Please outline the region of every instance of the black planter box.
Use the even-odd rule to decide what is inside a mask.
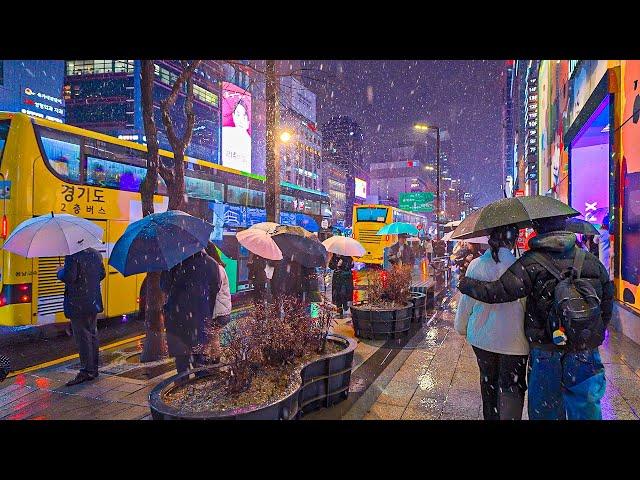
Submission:
[[[411,292],[411,300],[413,305],[412,314],[412,322],[422,322],[422,321],[426,315],[426,294],[417,292]]]
[[[433,285],[429,285],[431,286],[411,287],[411,293],[421,293],[426,295],[425,304],[426,310],[434,308],[435,304],[434,300],[435,294]]]
[[[165,403],[162,398],[166,392],[197,379],[213,375],[217,372],[217,367],[204,367],[174,376],[158,384],[149,394],[149,404],[153,420],[286,420],[295,419],[304,414],[322,407],[327,407],[346,399],[348,395],[354,351],[357,345],[355,340],[335,334],[329,334],[328,341],[338,343],[344,346],[344,350],[326,356],[302,366],[295,390],[287,396],[269,404],[248,407],[222,412],[184,412]]]
[[[413,314],[413,303],[407,303],[404,307],[399,309],[377,310],[371,310],[356,306],[351,306],[352,321],[356,336],[361,338],[374,339],[382,339],[395,338],[409,331]]]

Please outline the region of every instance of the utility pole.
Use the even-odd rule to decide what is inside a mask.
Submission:
[[[280,161],[277,140],[278,116],[278,91],[279,87],[276,74],[276,60],[266,60],[266,86],[265,90],[266,102],[266,170],[265,201],[267,220],[271,222],[280,223]]]

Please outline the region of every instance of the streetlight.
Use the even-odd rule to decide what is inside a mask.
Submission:
[[[285,130],[280,135],[280,139],[283,143],[287,143],[291,140],[292,136],[293,135],[289,132]]]
[[[431,129],[436,131],[436,203],[436,236],[439,240],[440,236],[440,224],[439,226],[440,208],[440,126],[429,125],[418,123],[414,125],[414,129],[418,131],[427,131]]]

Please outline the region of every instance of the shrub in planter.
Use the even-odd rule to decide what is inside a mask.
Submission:
[[[251,315],[238,321],[231,329],[229,342],[222,350],[222,356],[226,366],[195,371],[191,378],[184,374],[173,377],[174,384],[169,387],[167,382],[158,386],[150,397],[154,417],[161,416],[158,410],[171,411],[172,418],[182,411],[185,416],[220,418],[230,418],[225,412],[241,412],[244,417],[268,418],[277,414],[277,418],[289,418],[296,415],[298,407],[297,391],[301,396],[306,384],[316,383],[304,399],[304,404],[311,408],[317,408],[324,397],[328,403],[341,399],[348,394],[348,386],[355,343],[338,336],[329,336],[328,332],[333,322],[334,313],[330,302],[321,302],[318,306],[318,315],[312,319],[307,305],[294,298],[284,298],[275,304],[258,306]],[[326,357],[326,386],[321,387],[314,373]],[[339,357],[347,349],[350,356],[337,362],[331,359]]]
[[[370,275],[368,283],[365,288],[367,295],[367,300],[364,304],[352,307],[352,319],[356,336],[367,338],[385,338],[407,332],[410,327],[413,305],[411,301],[411,267],[405,266],[394,266],[388,271],[381,271]]]

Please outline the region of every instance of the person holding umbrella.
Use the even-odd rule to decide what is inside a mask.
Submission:
[[[480,302],[467,295],[462,295],[457,310],[454,325],[457,332],[467,338],[475,353],[480,371],[480,380],[483,405],[483,416],[485,420],[498,420],[502,419],[517,420],[521,419],[526,389],[525,377],[529,346],[524,333],[524,307],[522,301],[517,301],[495,305]],[[518,229],[510,225],[492,230],[489,240],[490,248],[480,257],[472,260],[465,272],[471,278],[482,280],[496,280],[517,260],[512,252],[518,235]]]
[[[81,369],[74,379],[66,383],[67,387],[97,378],[99,349],[97,333],[97,314],[103,311],[103,307],[100,284],[106,275],[101,254],[94,247],[102,244],[103,230],[91,221],[68,214],[56,214],[52,213],[31,218],[18,225],[5,241],[3,249],[28,258],[43,257],[65,256],[64,267],[57,272],[57,278],[65,284],[63,309],[65,316],[70,320],[74,338],[79,350]]]
[[[81,368],[77,376],[65,385],[70,386],[78,384],[97,378],[98,374],[99,344],[97,330],[97,314],[103,312],[103,307],[100,283],[106,276],[101,253],[91,247],[65,257],[64,267],[58,271],[57,278],[65,284],[64,301],[63,305],[65,316],[70,319],[74,339],[77,345],[79,352]]]
[[[413,267],[415,262],[415,256],[411,247],[407,242],[408,234],[398,234],[398,242],[389,247],[389,260],[392,265],[400,264],[403,265],[407,265]]]
[[[112,248],[109,264],[125,276],[141,273],[160,272],[160,288],[168,295],[163,309],[169,354],[175,358],[178,372],[185,372],[192,362],[197,367],[203,360],[198,354],[192,359],[193,349],[200,341],[207,319],[212,317],[220,282],[217,263],[205,253],[214,225],[179,210],[169,210],[164,212],[154,213],[130,224]],[[150,342],[152,330],[147,335],[145,342]]]
[[[273,231],[276,228],[269,225],[278,225],[265,222],[237,233],[236,238],[241,245],[249,250],[250,254],[248,260],[249,279],[253,282],[253,296],[254,304],[260,304],[269,300],[269,284],[273,275],[274,266],[272,261],[277,261],[282,259],[282,253],[269,232]]]
[[[333,270],[332,281],[332,301],[337,307],[339,314],[339,318],[343,318],[344,311],[348,309],[353,298],[353,277],[352,273],[353,263],[353,257],[361,257],[366,253],[366,249],[356,240],[352,238],[339,236],[335,236],[324,241],[323,244],[327,250],[332,256],[329,263],[329,268]]]
[[[604,341],[606,329],[612,317],[614,287],[604,266],[593,255],[575,247],[575,233],[565,231],[566,216],[580,214],[576,211],[544,218],[544,210],[540,209],[531,222],[539,234],[530,241],[530,249],[509,267],[501,277],[494,281],[483,281],[466,277],[461,280],[458,287],[462,293],[483,302],[492,304],[510,302],[526,297],[525,334],[529,342],[530,350],[528,386],[528,411],[530,419],[602,419],[600,401],[604,394],[606,385],[604,368],[597,347]],[[560,296],[573,298],[578,292],[581,296],[575,300],[583,306],[587,300],[580,292],[585,292],[590,300],[598,303],[582,311],[594,313],[567,328],[557,320],[566,317],[562,305],[557,302],[558,287],[565,280],[571,280],[578,290],[565,289]],[[551,198],[547,197],[519,197],[519,199],[534,198]]]
[[[205,331],[214,314],[217,295],[221,284],[218,263],[203,249],[190,256],[167,271],[162,271],[160,279],[160,287],[168,297],[164,307],[165,324],[167,335],[167,343],[169,354],[175,358],[177,373],[185,372],[191,367],[195,368],[206,364],[203,353],[193,353],[196,346],[202,344],[206,336]]]
[[[224,327],[231,321],[231,316],[232,306],[229,279],[225,269],[226,265],[221,258],[217,248],[211,241],[205,250],[209,256],[215,260],[218,265],[218,269],[220,281],[220,287],[216,299],[211,325],[204,329],[203,347],[210,346],[212,353],[212,363],[218,363],[220,358],[220,330]],[[212,331],[211,339],[208,338],[209,329]]]

